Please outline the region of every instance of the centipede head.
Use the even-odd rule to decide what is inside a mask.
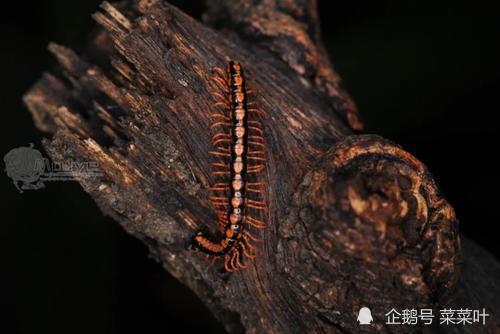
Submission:
[[[186,241],[185,245],[185,249],[189,251],[199,251],[199,245],[197,241],[196,242],[196,237],[201,236],[206,236],[210,234],[207,228],[203,227],[199,229],[198,229],[196,233],[193,235],[189,241]]]

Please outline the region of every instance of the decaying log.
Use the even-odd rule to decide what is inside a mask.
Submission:
[[[437,308],[445,305],[493,307],[496,303],[488,294],[499,289],[487,276],[498,277],[499,265],[472,245],[466,244],[464,273],[460,281],[461,254],[458,227],[453,208],[443,199],[426,168],[415,158],[393,143],[373,135],[354,135],[362,127],[354,104],[343,89],[321,44],[315,1],[298,0],[254,3],[248,0],[210,1],[204,19],[210,27],[194,20],[165,2],[150,0],[135,0],[112,5],[105,2],[94,16],[100,27],[84,59],[63,46],[51,44],[49,48],[61,65],[56,74],[45,74],[24,97],[39,129],[51,134],[43,145],[53,160],[98,161],[103,178],[81,178],[80,183],[106,214],[118,221],[128,232],[142,240],[166,270],[196,292],[229,332],[276,333],[357,332],[356,315],[361,306],[370,306],[376,322],[362,329],[371,332],[405,332],[409,328],[385,326],[384,313],[393,308]],[[209,78],[217,67],[224,67],[229,58],[240,61],[257,96],[266,133],[268,228],[263,233],[257,259],[244,271],[224,273],[219,266],[210,267],[201,255],[186,250],[185,245],[200,226],[215,231],[216,216],[208,200],[208,187],[211,182],[209,114],[214,101]],[[492,313],[485,327],[492,331],[499,328],[498,318]],[[473,284],[471,270],[485,274],[480,284]],[[461,332],[477,332],[478,325],[456,329]],[[492,263],[487,267],[481,266],[482,258]]]

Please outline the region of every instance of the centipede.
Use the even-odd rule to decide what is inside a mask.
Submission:
[[[266,228],[266,223],[262,217],[267,208],[265,201],[263,200],[266,184],[261,177],[265,169],[265,145],[264,132],[260,116],[263,112],[256,106],[256,101],[252,101],[251,97],[254,93],[247,83],[240,63],[236,61],[229,61],[225,70],[218,67],[214,68],[215,73],[210,79],[216,89],[210,91],[216,100],[213,105],[215,111],[210,114],[212,135],[212,149],[209,153],[213,158],[211,172],[216,182],[211,185],[211,203],[217,214],[217,221],[220,234],[216,236],[203,229],[198,230],[192,238],[192,248],[201,251],[214,262],[218,259],[224,259],[224,269],[228,272],[247,268],[249,262],[257,256],[257,244],[262,240],[256,236],[256,232]]]

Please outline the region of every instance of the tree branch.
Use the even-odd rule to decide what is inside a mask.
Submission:
[[[52,139],[44,141],[44,146],[53,160],[97,161],[103,174],[101,179],[80,178],[80,183],[106,214],[118,221],[128,232],[141,239],[169,272],[196,292],[229,332],[270,333],[351,332],[359,329],[355,321],[360,306],[369,305],[378,322],[369,329],[375,332],[390,330],[383,325],[384,313],[394,307],[437,307],[456,298],[455,287],[459,277],[460,245],[457,224],[453,209],[440,195],[429,173],[419,161],[396,145],[376,136],[352,134],[361,127],[354,105],[343,89],[321,45],[315,1],[280,1],[252,6],[248,0],[212,2],[204,18],[219,31],[197,22],[169,4],[158,1],[137,0],[114,5],[103,3],[102,10],[94,16],[100,27],[84,60],[67,48],[52,43],[49,48],[60,63],[58,75],[47,74],[26,94],[25,100],[39,129],[52,134]],[[185,249],[185,245],[200,226],[215,230],[216,217],[208,201],[208,189],[213,180],[210,171],[210,112],[214,101],[209,78],[230,59],[240,60],[259,101],[267,142],[267,229],[263,232],[258,256],[249,269],[229,274],[208,265],[202,257]],[[489,326],[499,326],[494,317]]]

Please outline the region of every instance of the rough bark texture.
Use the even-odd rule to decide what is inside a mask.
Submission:
[[[362,128],[354,103],[343,90],[321,44],[316,1],[210,1],[204,19],[209,26],[197,22],[165,2],[140,0],[106,4],[94,16],[100,27],[84,59],[63,46],[51,44],[49,48],[61,64],[56,74],[45,74],[24,98],[38,128],[53,135],[43,145],[54,160],[98,161],[103,178],[79,180],[84,190],[94,198],[105,214],[113,217],[130,233],[144,241],[167,271],[194,290],[230,332],[267,333],[360,332],[355,319],[360,306],[370,306],[377,324],[362,328],[368,332],[409,332],[409,327],[386,327],[384,313],[393,308],[412,308],[450,306],[495,308],[500,266],[477,246],[466,243],[463,265],[457,223],[453,209],[443,198],[423,164],[396,145],[377,136],[353,134]],[[207,264],[201,255],[186,250],[185,245],[200,226],[215,230],[216,216],[208,201],[208,188],[211,181],[209,115],[214,99],[209,78],[217,67],[224,67],[229,58],[240,61],[257,96],[266,133],[268,228],[263,232],[258,257],[247,270],[229,274]],[[446,329],[463,333],[500,330],[498,318],[492,313],[485,327],[477,325]]]

